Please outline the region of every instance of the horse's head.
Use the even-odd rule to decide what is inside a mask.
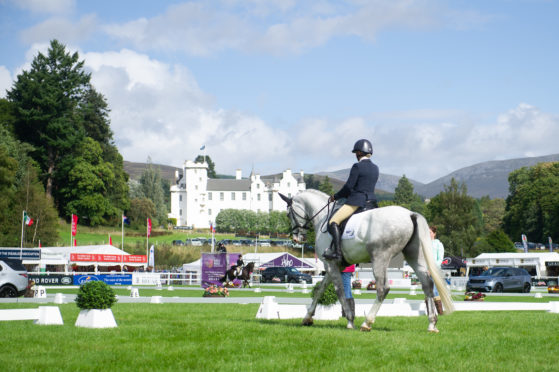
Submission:
[[[279,193],[280,197],[287,203],[287,214],[290,221],[292,227],[291,232],[293,236],[293,240],[297,243],[304,241],[311,221],[307,216],[303,204],[297,199],[291,198]]]

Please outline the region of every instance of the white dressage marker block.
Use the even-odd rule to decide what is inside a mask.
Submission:
[[[169,286],[168,289],[170,291],[174,291],[174,290],[173,286]]]
[[[63,321],[58,306],[40,306],[35,309],[10,309],[0,310],[0,321],[23,320],[34,320],[34,324],[45,325],[63,325]]]
[[[138,288],[132,288],[130,293],[130,297],[134,298],[138,298],[140,297],[139,294]]]
[[[254,292],[257,293],[261,293],[261,288],[260,287],[256,287],[255,289],[254,287]]]
[[[543,293],[536,292],[534,296],[534,298],[541,298],[543,297],[542,294]]]
[[[112,312],[111,309],[90,309],[88,310],[81,310],[74,326],[80,327],[91,328],[112,328],[117,327],[117,325]]]
[[[64,298],[65,296],[61,293],[56,293],[54,299],[54,303],[57,304],[63,304],[64,302]]]
[[[262,302],[256,315],[256,319],[280,319],[279,306],[275,300],[275,296],[265,296]]]
[[[354,292],[353,293],[356,295],[360,295],[362,294],[361,289],[356,289],[352,291]]]
[[[162,296],[152,296],[150,302],[155,304],[159,304],[162,303]]]
[[[549,312],[552,313],[559,313],[559,301],[550,301],[549,303],[550,307]]]
[[[44,286],[35,286],[34,294],[34,298],[47,298],[47,292]]]

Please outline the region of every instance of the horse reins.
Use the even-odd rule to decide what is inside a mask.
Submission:
[[[324,206],[317,212],[312,216],[309,218],[305,217],[307,216],[302,216],[296,212],[292,205],[293,204],[289,204],[290,213],[306,221],[304,225],[300,225],[297,219],[294,218],[295,221],[297,225],[292,228],[291,231],[292,235],[297,229],[301,229],[308,230],[309,228],[309,223],[311,223],[313,219],[327,207],[329,207],[331,203],[329,199],[327,203],[325,206]],[[329,214],[329,210],[328,208],[328,212]]]

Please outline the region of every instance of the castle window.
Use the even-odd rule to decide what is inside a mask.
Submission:
[[[208,200],[211,201],[212,199],[212,194],[210,191],[208,194]]]
[[[257,188],[259,189],[260,188],[260,184],[257,184]]]
[[[235,199],[235,192],[232,192],[231,195],[231,200],[234,201]]]
[[[289,181],[287,184],[287,187],[290,187],[291,186]]]
[[[208,209],[208,215],[211,216],[212,214],[212,210],[210,209]]]
[[[182,216],[182,209],[179,210],[179,215]]]
[[[242,200],[246,200],[247,198],[246,192],[243,192],[242,195]]]
[[[182,201],[182,195],[179,195],[179,201]]]
[[[269,201],[272,201],[272,193],[269,193]]]
[[[224,199],[224,193],[222,192],[220,192],[220,201],[223,201]]]
[[[257,200],[260,201],[261,199],[261,194],[257,194]]]

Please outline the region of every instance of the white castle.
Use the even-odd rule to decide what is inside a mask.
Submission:
[[[171,186],[171,212],[168,217],[177,219],[177,226],[190,226],[194,228],[209,228],[212,223],[215,227],[215,218],[222,209],[244,209],[259,212],[282,211],[286,210],[286,203],[280,198],[279,193],[290,197],[306,189],[303,170],[298,174],[293,174],[289,169],[284,171],[281,175],[265,177],[252,173],[248,179],[243,179],[241,170],[237,169],[235,179],[211,179],[207,177],[208,167],[207,162],[197,163],[190,161],[185,161],[182,170],[182,175],[178,169],[175,173],[175,184]]]

